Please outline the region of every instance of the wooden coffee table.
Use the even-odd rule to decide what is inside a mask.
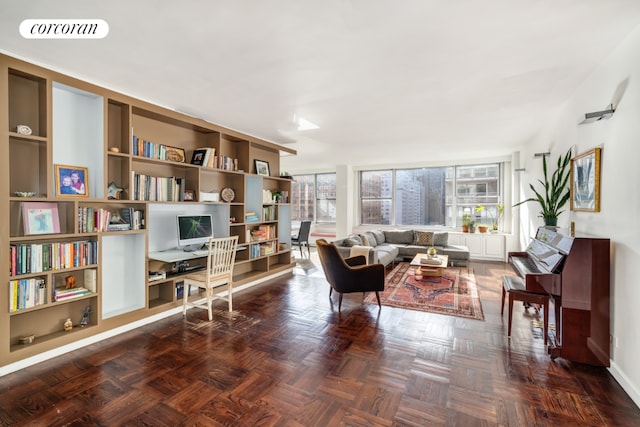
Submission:
[[[437,255],[437,259],[441,261],[440,265],[425,264],[421,262],[421,258],[428,258],[428,254],[418,253],[413,259],[410,263],[410,266],[421,267],[423,277],[424,276],[437,277],[441,277],[444,270],[448,265],[448,255]]]

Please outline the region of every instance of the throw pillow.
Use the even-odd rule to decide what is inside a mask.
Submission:
[[[373,230],[372,233],[375,237],[378,246],[384,243],[385,243],[385,236],[383,231],[379,230]]]
[[[377,246],[377,242],[375,236],[370,232],[366,232],[362,234],[360,234],[360,237],[362,241],[362,245],[367,246],[373,247]]]
[[[415,243],[416,245],[425,246],[432,246],[433,244],[434,232],[418,231],[416,231],[415,234],[416,239]]]
[[[392,244],[405,244],[412,245],[415,239],[413,230],[390,230],[388,231],[384,231],[385,241]]]
[[[433,238],[433,245],[436,246],[440,246],[444,247],[448,245],[448,232],[435,232]]]
[[[353,236],[349,236],[344,239],[343,238],[342,246],[345,247],[350,247],[362,245],[362,242],[359,236],[355,235],[351,235]]]

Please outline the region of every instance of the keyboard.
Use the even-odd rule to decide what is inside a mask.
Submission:
[[[209,256],[208,255],[208,249],[203,249],[199,250],[195,250],[190,252],[192,254],[197,257]]]

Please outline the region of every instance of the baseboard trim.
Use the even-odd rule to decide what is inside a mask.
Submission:
[[[639,391],[619,367],[615,362],[611,361],[608,369],[611,374],[633,401],[639,409],[640,407],[640,393]]]
[[[0,377],[48,360],[81,348],[118,335],[182,312],[183,306],[178,306],[162,312],[101,333],[58,347],[4,366],[0,367]],[[233,289],[233,294],[284,275],[292,272],[293,268],[291,268],[268,276],[254,282],[250,282]]]

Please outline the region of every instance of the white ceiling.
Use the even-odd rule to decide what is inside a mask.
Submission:
[[[82,0],[0,0],[0,47],[2,51],[88,81],[296,149],[297,157],[283,158],[283,169],[290,171],[331,169],[337,164],[394,164],[508,155],[528,142],[598,64],[640,23],[640,0],[307,0],[236,1]],[[110,26],[109,36],[101,40],[27,40],[18,35],[20,21],[31,18],[103,18]],[[292,120],[295,113],[321,126],[316,131],[297,131]],[[601,104],[585,106],[585,112],[602,109],[612,100],[602,99]]]

